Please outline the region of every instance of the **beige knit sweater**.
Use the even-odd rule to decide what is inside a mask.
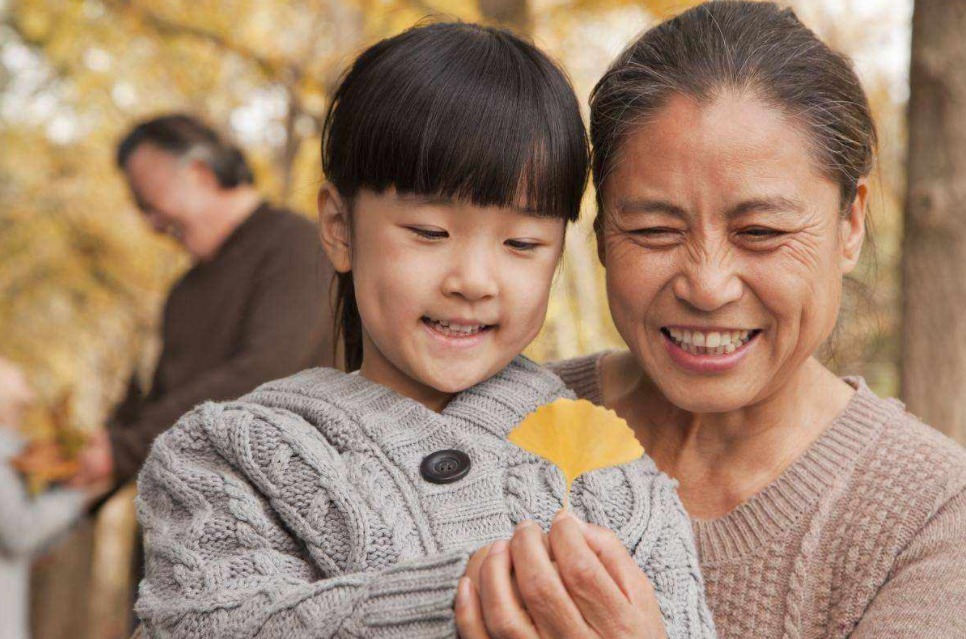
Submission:
[[[710,605],[720,639],[905,638],[966,639],[966,450],[905,412],[900,401],[879,399],[860,379],[848,379],[857,390],[847,407],[811,447],[771,485],[725,516],[714,520],[692,520]],[[599,365],[602,353],[551,366],[579,396],[601,404]]]

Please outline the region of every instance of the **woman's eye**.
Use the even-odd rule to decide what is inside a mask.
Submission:
[[[739,234],[743,236],[754,240],[767,239],[778,237],[785,235],[785,232],[780,230],[762,227],[752,227],[741,230]]]
[[[539,244],[535,242],[524,240],[516,240],[512,239],[504,242],[505,245],[515,250],[522,251],[533,251]]]
[[[629,230],[629,234],[642,242],[652,246],[670,246],[676,244],[683,234],[683,230],[667,227],[645,227],[641,228]]]
[[[435,240],[445,239],[448,235],[447,231],[436,229],[429,229],[420,227],[406,226],[407,229],[422,239]]]

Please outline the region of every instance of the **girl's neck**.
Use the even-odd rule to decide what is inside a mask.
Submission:
[[[612,378],[614,393],[608,393],[604,401],[630,422],[642,444],[661,470],[680,481],[681,498],[690,515],[700,518],[715,518],[725,514],[769,485],[814,442],[845,407],[854,391],[814,359],[810,359],[778,392],[759,403],[726,413],[708,414],[690,413],[671,404],[639,369],[625,362],[611,368],[624,369],[624,373]]]
[[[398,368],[382,355],[380,351],[372,344],[367,335],[363,334],[363,359],[359,370],[359,374],[371,381],[387,387],[405,397],[415,400],[435,412],[441,412],[455,394],[444,392],[424,384],[414,379]]]

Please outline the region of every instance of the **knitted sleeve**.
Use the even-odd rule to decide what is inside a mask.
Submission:
[[[966,488],[946,502],[917,534],[896,561],[888,580],[875,596],[853,633],[849,636],[853,639],[872,639],[882,637],[901,639],[928,637],[936,639],[952,639],[966,636],[966,508]]]
[[[355,553],[351,530],[333,529],[325,511],[353,504],[332,504],[324,488],[331,467],[320,453],[301,450],[319,481],[319,494],[302,496],[298,536],[283,522],[272,490],[284,491],[281,471],[292,451],[284,446],[268,446],[251,454],[253,431],[218,418],[219,405],[207,404],[187,416],[157,440],[139,478],[138,514],[145,533],[146,571],[136,609],[150,637],[238,638],[433,637],[456,635],[452,609],[457,583],[464,572],[469,551],[431,556],[371,571],[340,571],[325,561],[346,548]],[[241,460],[231,451],[249,451],[249,459]]]
[[[716,635],[711,613],[707,603],[704,585],[690,521],[676,492],[674,482],[663,475],[658,475],[652,486],[652,516],[660,520],[660,525],[647,528],[634,550],[634,557],[654,586],[665,624],[667,639],[714,639]]]

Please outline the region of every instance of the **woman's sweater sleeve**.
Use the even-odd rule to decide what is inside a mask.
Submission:
[[[138,516],[144,529],[147,566],[136,609],[150,637],[244,638],[251,637],[289,639],[343,637],[439,637],[456,635],[452,609],[458,581],[464,572],[470,550],[427,557],[375,571],[330,575],[320,568],[325,562],[312,560],[307,543],[286,529],[271,503],[253,481],[213,445],[206,430],[202,406],[157,440],[139,478]],[[325,523],[301,522],[323,542],[350,548],[353,540],[324,528]],[[231,446],[245,447],[242,431],[225,436]]]
[[[661,474],[652,486],[652,502],[655,516],[663,518],[661,525],[647,531],[634,550],[634,557],[654,586],[666,629],[667,639],[714,639],[716,634],[711,613],[706,600],[705,589],[690,521],[676,492],[675,483]]]
[[[872,639],[880,637],[907,639],[926,637],[937,639],[952,639],[966,636],[966,517],[966,488],[945,503],[917,534],[896,561],[889,579],[876,595],[850,638],[855,639]]]
[[[84,509],[84,498],[81,492],[56,488],[35,497],[29,495],[20,476],[9,464],[15,450],[9,434],[3,432],[0,444],[0,554],[9,557],[28,557],[50,543],[77,521]]]

